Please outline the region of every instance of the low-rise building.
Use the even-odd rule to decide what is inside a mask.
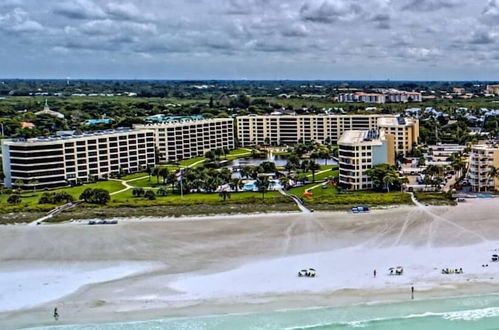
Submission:
[[[137,129],[145,129],[154,132],[155,136],[157,150],[160,161],[166,162],[192,158],[203,155],[206,151],[225,147],[233,150],[235,146],[234,135],[234,126],[232,118],[216,118],[214,119],[184,119],[177,121],[171,121],[160,123],[133,125]]]
[[[86,182],[93,178],[105,178],[113,174],[137,172],[155,164],[154,132],[149,130],[141,130],[121,129],[75,135],[67,135],[43,138],[2,140],[3,169],[5,176],[4,186],[11,187],[21,182],[24,188],[49,188],[67,185],[69,183]]]
[[[499,95],[499,85],[495,84],[496,85],[487,85],[486,88],[486,94],[488,94]]]
[[[369,169],[378,164],[385,164],[395,165],[395,148],[393,135],[387,134],[382,130],[366,130],[362,131],[356,130],[350,130],[343,133],[338,142],[339,152],[339,181],[341,185],[353,190],[370,189],[373,187],[373,183],[367,173]]]
[[[469,161],[469,167],[467,176],[473,191],[480,192],[499,190],[499,177],[495,176],[491,176],[491,169],[494,168],[499,169],[499,144],[489,144],[474,145],[471,149]]]

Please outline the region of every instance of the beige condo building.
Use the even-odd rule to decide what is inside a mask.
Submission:
[[[499,169],[499,145],[495,144],[485,144],[481,145],[476,145],[471,148],[469,163],[468,178],[474,192],[481,192],[499,190],[499,177],[490,177],[490,171],[492,167]]]
[[[372,114],[368,115],[254,115],[237,117],[237,135],[239,142],[242,146],[250,146],[260,144],[285,145],[291,145],[301,142],[336,143],[345,131],[352,130],[360,130],[385,129],[389,134],[393,134],[395,139],[395,150],[405,154],[411,151],[413,144],[418,142],[419,136],[419,123],[417,119],[409,118],[401,118],[394,115]]]
[[[366,131],[350,130],[343,133],[338,142],[339,152],[339,180],[340,184],[352,190],[370,189],[373,187],[373,182],[367,174],[367,171],[374,166],[380,164],[386,164],[395,165],[395,147],[394,136],[386,133],[384,130],[370,130]]]
[[[72,134],[43,138],[2,140],[2,149],[3,169],[5,177],[4,185],[9,188],[19,183],[25,188],[31,189],[48,188],[63,186],[69,183],[85,182],[92,178],[105,178],[113,174],[137,172],[155,164],[154,132],[147,130],[121,129],[81,134]]]
[[[235,146],[234,135],[234,120],[231,118],[216,118],[214,119],[199,119],[185,120],[162,123],[133,125],[135,129],[145,129],[154,132],[156,144],[159,160],[163,162],[187,159],[203,155],[207,151],[225,147],[233,150]]]

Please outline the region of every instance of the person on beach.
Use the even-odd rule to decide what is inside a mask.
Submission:
[[[54,308],[53,316],[56,321],[58,320],[59,316],[57,307]]]
[[[411,286],[411,299],[414,299],[414,286]]]
[[[374,269],[373,274],[374,278],[376,278],[376,269]]]

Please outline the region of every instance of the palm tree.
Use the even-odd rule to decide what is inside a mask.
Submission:
[[[21,191],[24,186],[24,181],[20,179],[16,179],[14,183],[14,184],[19,191]]]
[[[292,170],[295,170],[296,168],[296,166],[292,163],[289,161],[285,164],[285,170],[289,171],[288,172],[288,175],[290,175]]]
[[[29,182],[30,186],[31,184],[33,188],[33,192],[36,192],[36,187],[39,183],[40,182],[36,179],[34,178],[30,180]]]
[[[231,195],[231,194],[228,190],[224,190],[220,192],[219,195],[223,200],[224,201],[226,201],[226,199],[230,199]]]
[[[281,183],[282,186],[286,189],[288,189],[290,185],[290,181],[291,181],[288,177],[284,176],[279,179]]]
[[[316,171],[321,169],[320,165],[315,162],[316,161],[310,160],[308,165],[308,169],[312,171],[312,182],[315,183],[315,175]]]
[[[495,180],[496,178],[499,179],[499,168],[495,167],[496,166],[491,165],[489,170],[488,175],[489,180]]]
[[[267,191],[268,191],[269,185],[269,178],[266,176],[261,176],[256,179],[255,184],[258,188],[259,192],[263,193],[262,194],[262,201],[264,198],[264,196]]]
[[[169,175],[169,171],[167,167],[163,167],[158,170],[158,175],[162,177],[162,182],[163,186],[165,184],[167,179]]]
[[[230,180],[229,184],[232,190],[238,191],[243,187],[243,183],[241,179],[239,178],[234,178]]]
[[[393,173],[389,172],[383,177],[383,182],[385,185],[386,190],[387,188],[387,192],[390,192],[390,185],[391,185],[395,182],[396,182],[398,178],[393,175]]]

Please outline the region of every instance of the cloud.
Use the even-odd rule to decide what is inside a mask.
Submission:
[[[495,43],[497,34],[494,33],[490,31],[485,30],[482,30],[478,31],[474,31],[471,35],[468,41],[472,44],[483,45],[487,45]]]
[[[331,23],[343,20],[349,20],[363,13],[362,8],[357,2],[339,0],[335,1],[329,0],[322,0],[324,1],[313,3],[305,3],[300,10],[300,15],[303,20],[318,23]]]
[[[66,2],[59,6],[54,9],[54,13],[72,19],[97,19],[106,17],[104,10],[97,4],[90,0],[78,0]]]
[[[382,13],[381,14],[377,14],[372,17],[370,20],[376,24],[374,25],[380,29],[390,29],[390,23],[391,19],[390,15]]]
[[[32,20],[27,12],[20,8],[16,8],[13,10],[3,15],[0,14],[0,29],[12,32],[34,32],[43,30],[43,26],[39,22]]]
[[[460,4],[460,0],[409,0],[402,8],[402,10],[419,11],[434,11],[442,9],[448,9],[456,7]]]
[[[213,76],[220,77],[219,72],[236,72],[243,76],[257,78],[257,72],[264,72],[266,77],[287,78],[281,75],[329,78],[365,78],[365,67],[369,66],[369,78],[410,78],[411,72],[421,79],[424,71],[416,69],[430,64],[443,67],[457,76],[470,72],[472,65],[487,65],[487,70],[477,69],[477,77],[486,72],[491,74],[499,72],[499,64],[492,55],[499,51],[497,40],[499,33],[499,0],[477,1],[453,0],[172,0],[46,0],[41,8],[36,0],[0,0],[0,58],[4,75],[16,75],[23,72],[40,72],[40,61],[63,72],[69,70],[72,75],[87,74],[87,67],[98,67],[96,74],[121,71],[120,78],[130,74],[128,70],[115,67],[118,62],[135,67],[140,76],[159,76],[161,68],[168,68],[167,73],[185,71],[185,76],[196,76],[201,66],[204,73],[212,72]],[[427,71],[428,78],[433,77],[435,71]],[[283,63],[295,63],[283,69]],[[254,70],[264,66],[266,70]]]

